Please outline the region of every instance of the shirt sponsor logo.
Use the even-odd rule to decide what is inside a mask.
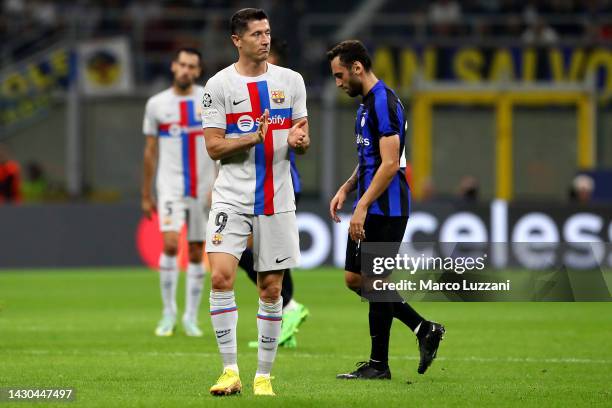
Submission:
[[[357,145],[370,146],[371,142],[370,143],[370,139],[362,137],[364,136],[360,134],[357,134],[356,137],[356,141]]]
[[[268,125],[272,124],[277,125],[284,125],[284,123],[286,119],[279,115],[269,116],[267,123],[268,121]],[[259,125],[260,120],[258,118],[255,123],[258,125]]]
[[[244,132],[250,131],[253,127],[255,122],[254,121],[250,116],[246,115],[243,115],[238,118],[237,125],[240,130]]]
[[[180,137],[181,133],[182,130],[180,125],[175,123],[175,124],[170,125],[168,131],[171,137]]]
[[[258,117],[255,121],[250,115],[241,115],[237,121],[237,125],[240,131],[245,132],[253,131],[256,126],[259,126],[260,120]],[[288,118],[285,118],[280,115],[276,115],[269,117],[267,121],[269,125],[278,125],[283,126]]]

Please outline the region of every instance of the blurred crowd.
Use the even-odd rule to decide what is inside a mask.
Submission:
[[[303,14],[329,13],[339,15],[355,9],[357,2],[345,0],[331,2],[322,0],[301,1],[263,0],[255,1],[233,0],[165,0],[1,0],[0,29],[1,54],[4,61],[18,60],[40,48],[58,36],[66,33],[68,28],[76,28],[79,38],[127,34],[147,52],[164,52],[175,47],[177,41],[206,47],[207,51],[224,53],[227,47],[210,46],[219,44],[218,37],[226,38],[227,18],[231,12],[246,6],[256,6],[265,8],[275,23],[275,33],[283,38],[292,37],[299,41],[296,27]],[[612,5],[610,0],[458,0],[413,1],[389,0],[377,12],[388,15],[409,15],[404,32],[407,37],[414,36],[439,37],[476,36],[482,38],[510,37],[514,39],[521,38],[528,43],[553,43],[563,37],[592,41],[609,40],[612,36]]]
[[[0,205],[5,204],[18,204],[23,202],[30,203],[56,201],[63,201],[67,199],[67,195],[60,183],[50,182],[44,168],[41,163],[34,161],[28,161],[22,166],[13,156],[11,151],[7,145],[0,143]]]
[[[520,38],[527,43],[551,43],[562,37],[593,41],[610,39],[612,35],[612,3],[608,0],[529,0],[525,1],[509,0],[466,0],[462,1],[444,0],[403,2],[394,0],[386,7],[389,12],[410,12],[420,16],[427,24],[425,31],[427,35],[434,37],[458,36],[501,37]]]

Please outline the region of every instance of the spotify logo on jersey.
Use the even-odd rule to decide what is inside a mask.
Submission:
[[[240,130],[244,132],[246,132],[251,131],[253,127],[255,122],[254,121],[250,116],[246,115],[243,115],[238,118],[237,125]]]
[[[175,123],[175,124],[170,125],[168,131],[171,137],[180,137],[181,135],[182,130],[180,125]]]

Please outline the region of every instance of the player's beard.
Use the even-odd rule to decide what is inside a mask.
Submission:
[[[347,85],[347,91],[346,89],[347,94],[351,97],[355,97],[362,94],[363,86],[363,85],[356,76],[350,75],[349,74],[349,79]]]
[[[184,79],[186,80],[176,79],[175,78],[174,83],[175,86],[183,91],[185,91],[189,89],[192,86],[193,82],[192,80]]]

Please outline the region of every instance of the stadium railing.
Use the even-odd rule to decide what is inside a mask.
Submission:
[[[535,83],[527,85],[505,84],[471,84],[417,81],[415,85],[412,102],[413,109],[412,122],[412,148],[413,180],[412,191],[416,199],[421,197],[423,183],[431,177],[433,151],[432,144],[433,108],[442,105],[473,105],[495,107],[495,198],[509,200],[513,199],[513,166],[517,163],[513,159],[513,109],[520,106],[533,107],[572,106],[576,108],[577,115],[576,140],[576,167],[580,170],[589,170],[595,165],[596,149],[596,92],[593,82],[556,84],[557,85]]]

